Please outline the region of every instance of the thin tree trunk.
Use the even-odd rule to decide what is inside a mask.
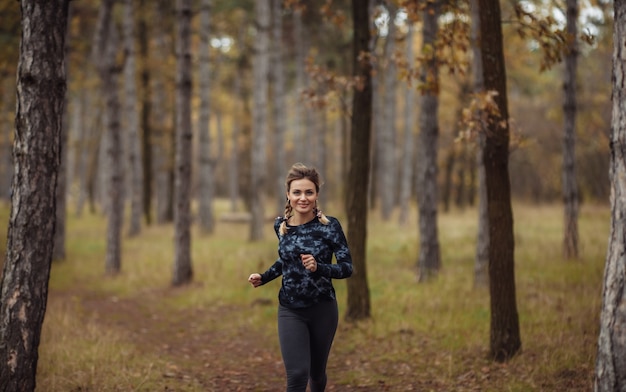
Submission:
[[[477,137],[477,148],[475,160],[478,174],[478,223],[474,271],[474,287],[488,287],[489,240],[489,225],[487,209],[487,197],[485,179],[485,166],[483,162],[483,153],[485,141],[485,134],[482,128]],[[483,75],[482,56],[480,46],[480,13],[478,0],[470,0],[472,22],[471,27],[472,66],[473,88],[475,94],[481,94],[484,90],[484,82]]]
[[[626,141],[626,0],[615,0],[614,5],[614,33],[612,82],[613,80],[611,133],[610,137],[611,159],[610,163],[611,201],[611,228],[605,266],[597,353],[594,386],[594,392],[626,392],[626,212],[626,151],[624,147]]]
[[[125,131],[129,172],[128,185],[128,195],[130,199],[130,215],[128,231],[128,235],[132,237],[138,235],[141,230],[141,219],[143,212],[142,204],[143,200],[142,186],[143,182],[142,161],[140,152],[139,117],[136,75],[137,68],[136,63],[135,24],[135,0],[125,0],[124,25],[124,43],[126,54],[124,73],[124,93]]]
[[[498,0],[479,0],[481,43],[481,57],[483,61],[483,70],[484,86],[486,91],[494,91],[498,94],[494,98],[500,115],[489,112],[483,161],[485,166],[489,228],[489,272],[491,320],[490,327],[490,356],[495,360],[500,362],[508,360],[519,351],[521,344],[516,298],[514,267],[514,251],[513,218],[511,203],[510,181],[508,169],[509,145],[509,123],[506,82],[506,73],[504,60],[500,5]]]
[[[63,112],[59,153],[60,157],[57,177],[56,196],[56,219],[52,260],[61,261],[65,259],[66,255],[66,223],[67,201],[68,182],[69,170],[68,160],[69,156],[68,151],[69,127],[68,96],[65,94],[63,106],[64,110]],[[66,32],[64,58],[69,59],[70,52],[69,39],[70,39],[69,28]],[[71,24],[71,7],[68,7],[67,24]],[[66,80],[68,71],[66,65]]]
[[[306,148],[305,139],[307,132],[305,119],[306,117],[306,112],[300,92],[303,90],[306,84],[306,76],[304,71],[307,49],[306,51],[304,34],[305,34],[302,18],[303,9],[298,8],[294,13],[294,39],[296,68],[295,85],[294,89],[296,96],[294,100],[297,103],[295,108],[294,131],[294,153],[296,161],[306,162]]]
[[[140,120],[141,137],[142,145],[141,151],[142,155],[142,174],[143,172],[142,199],[143,212],[145,223],[149,226],[152,222],[152,206],[153,184],[153,168],[152,125],[150,120],[152,113],[152,108],[151,99],[152,95],[151,84],[151,68],[149,65],[149,53],[148,30],[146,21],[148,12],[147,4],[146,0],[140,0],[139,5],[141,15],[138,28],[141,64],[141,98],[142,104]]]
[[[177,0],[177,21],[178,25],[176,46],[177,50],[176,91],[176,120],[175,195],[174,227],[175,225],[174,244],[175,252],[172,285],[179,286],[191,282],[193,276],[191,256],[191,163],[192,139],[191,112],[192,83],[191,70],[192,66],[191,51],[191,34],[192,0]]]
[[[273,48],[274,61],[271,68],[273,84],[273,95],[274,145],[275,176],[276,192],[278,197],[276,197],[276,211],[279,216],[284,214],[285,201],[283,196],[285,192],[284,178],[288,169],[286,160],[285,143],[287,107],[285,73],[284,69],[283,40],[283,34],[282,1],[278,0],[273,0],[273,22],[272,26]]]
[[[270,29],[271,7],[270,0],[260,0],[255,3],[257,34],[255,41],[254,72],[253,111],[251,161],[251,189],[254,194],[250,199],[251,203],[251,211],[250,240],[255,241],[263,239],[263,230],[265,222],[265,208],[264,210],[266,171],[267,164],[266,153],[267,125],[268,81],[270,49],[269,45],[270,35]]]
[[[437,205],[438,201],[437,188],[437,143],[439,130],[438,119],[438,70],[434,56],[424,64],[422,74],[422,83],[426,83],[426,92],[423,96],[420,115],[420,139],[418,156],[420,160],[418,167],[418,199],[420,248],[418,260],[418,281],[423,282],[437,275],[440,268],[440,248],[438,238]],[[440,11],[440,2],[436,0],[432,3],[429,3],[423,13],[424,26],[423,31],[423,42],[424,48],[431,47],[435,44],[438,28],[438,19]]]
[[[350,246],[354,269],[353,275],[347,282],[348,292],[346,318],[350,320],[356,320],[369,318],[371,313],[370,296],[367,281],[366,256],[367,222],[368,211],[367,194],[370,165],[370,153],[372,117],[372,85],[371,76],[372,64],[367,60],[360,60],[361,54],[370,52],[370,25],[368,0],[352,0],[352,13],[354,30],[353,53],[353,76],[360,78],[362,84],[354,89],[350,137],[350,162],[348,170],[346,193],[346,211],[348,218],[347,240]]]
[[[120,272],[121,266],[121,232],[123,221],[123,188],[124,184],[122,166],[122,140],[120,118],[120,101],[118,95],[118,81],[122,68],[115,62],[118,42],[118,36],[112,16],[115,0],[107,0],[102,3],[98,19],[94,49],[94,59],[98,65],[103,96],[105,104],[105,140],[104,149],[106,153],[102,158],[106,160],[106,183],[104,187],[106,194],[104,209],[107,215],[107,245],[105,261],[105,270],[107,274],[114,275]]]
[[[565,58],[564,91],[564,102],[563,106],[564,118],[563,161],[563,167],[562,171],[563,181],[564,221],[563,255],[567,259],[574,259],[578,257],[578,222],[579,200],[575,166],[576,116],[577,109],[576,94],[576,80],[578,51],[577,38],[577,28],[578,6],[577,0],[566,0],[567,32],[573,38]]]
[[[399,224],[405,226],[408,222],[408,218],[409,214],[405,213],[410,209],[410,200],[413,193],[413,165],[414,161],[413,157],[414,153],[415,138],[413,132],[415,125],[414,106],[415,108],[415,87],[411,85],[406,86],[404,104],[404,132],[403,153],[399,197],[399,205],[401,213],[399,215]],[[408,27],[406,42],[406,53],[409,69],[413,68],[415,62],[413,49],[414,39],[414,29],[411,24]]]
[[[173,221],[173,185],[174,155],[175,143],[170,142],[175,138],[171,123],[171,116],[166,115],[169,111],[168,93],[169,89],[162,73],[157,73],[153,79],[154,119],[154,141],[153,146],[154,158],[154,171],[156,195],[156,221],[161,224]],[[159,28],[155,32],[155,57],[169,56],[168,34],[166,30]],[[157,1],[152,4],[155,15],[155,25],[162,27],[165,23],[165,16],[170,11],[169,7],[170,3],[165,1]]]
[[[396,201],[397,191],[397,174],[396,139],[397,135],[396,124],[396,111],[397,103],[396,94],[398,82],[397,68],[394,62],[395,42],[396,30],[394,20],[396,16],[395,6],[387,5],[390,19],[388,25],[388,34],[385,41],[385,56],[388,60],[384,74],[385,98],[382,114],[384,118],[382,132],[380,136],[381,150],[380,163],[381,171],[378,177],[380,193],[379,193],[381,204],[381,216],[384,221],[388,221],[391,217]]]
[[[60,143],[66,80],[64,54],[69,0],[32,0],[20,2],[22,34],[17,75],[17,107],[13,153],[15,160],[15,172],[12,185],[12,202],[8,230],[6,255],[0,288],[0,391],[34,391],[36,387],[36,376],[40,338],[47,304],[48,284],[54,242],[57,174],[60,166]]]
[[[210,127],[211,99],[211,72],[210,49],[211,23],[211,14],[212,0],[203,0],[200,12],[200,47],[199,52],[200,112],[198,124],[198,194],[199,201],[198,205],[199,223],[202,231],[208,234],[213,232],[215,223],[213,207],[213,199],[215,182],[214,175],[215,162],[211,153],[211,144],[212,146]]]

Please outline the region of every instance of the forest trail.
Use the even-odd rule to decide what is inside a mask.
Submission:
[[[120,298],[76,291],[59,293],[50,292],[49,301],[68,301],[68,296],[80,302],[80,316],[86,322],[95,323],[99,328],[113,330],[136,348],[138,353],[158,358],[163,361],[161,375],[165,391],[192,390],[211,392],[258,391],[272,392],[284,391],[284,369],[278,349],[268,349],[268,342],[263,343],[266,338],[250,324],[240,323],[242,312],[248,311],[257,306],[273,306],[273,304],[250,304],[248,310],[230,305],[219,305],[197,309],[166,311],[172,306],[162,306],[162,301],[167,300],[168,291],[177,290],[170,288],[157,291],[146,292],[141,298]],[[332,376],[334,371],[329,363],[329,382],[326,391],[379,391],[390,390],[382,386],[368,386],[354,387],[333,384]],[[334,358],[333,363],[344,363],[341,358]]]

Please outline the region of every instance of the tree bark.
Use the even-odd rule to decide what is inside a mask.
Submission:
[[[105,135],[103,147],[106,153],[102,158],[106,161],[104,167],[106,175],[103,189],[106,193],[104,209],[107,216],[107,240],[105,262],[105,272],[110,275],[114,275],[120,272],[121,266],[121,233],[123,221],[123,190],[124,184],[122,166],[122,139],[120,119],[120,100],[118,94],[118,80],[123,68],[115,62],[118,42],[118,34],[112,17],[112,13],[115,0],[106,0],[101,5],[97,22],[93,52],[93,59],[98,66],[103,99],[105,103]]]
[[[69,0],[25,0],[20,2],[22,31],[17,80],[17,106],[13,152],[14,160],[14,175],[12,185],[12,204],[8,230],[6,258],[0,290],[0,391],[34,391],[36,386],[36,374],[41,331],[47,304],[48,286],[54,241],[56,202],[55,192],[60,161],[60,144],[64,99],[66,91],[66,78],[64,56]]]
[[[347,281],[348,292],[346,318],[350,320],[369,319],[371,310],[369,289],[367,282],[366,255],[367,219],[368,213],[367,196],[370,162],[371,125],[372,117],[372,85],[371,76],[372,66],[368,57],[360,58],[363,54],[370,53],[370,26],[368,0],[352,0],[352,13],[354,30],[353,55],[353,76],[359,79],[361,84],[355,88],[353,97],[350,139],[350,162],[348,170],[346,189],[346,211],[348,218],[347,239],[350,246],[354,269],[352,277]]]
[[[270,48],[269,44],[270,34],[271,5],[269,0],[258,0],[256,4],[256,17],[257,35],[255,39],[254,75],[252,141],[251,156],[251,189],[254,195],[250,198],[251,204],[251,213],[250,240],[255,241],[263,239],[263,228],[265,224],[265,211],[264,206],[267,164],[266,153],[266,144],[268,123],[267,119],[269,59],[270,55]]]
[[[125,135],[125,143],[128,147],[127,154],[127,160],[129,177],[126,182],[130,201],[130,215],[128,233],[130,237],[138,235],[141,230],[141,219],[143,212],[142,204],[143,200],[142,189],[143,181],[142,174],[142,163],[140,151],[139,118],[137,86],[136,75],[137,68],[136,63],[135,24],[135,0],[125,0],[124,6],[124,41],[125,53],[124,78],[124,107],[125,121],[124,125]]]
[[[610,141],[611,154],[610,161],[611,203],[611,227],[604,274],[602,301],[594,386],[594,392],[626,392],[626,212],[626,62],[626,0],[616,0],[614,4],[614,24],[612,114]]]
[[[509,140],[509,122],[506,83],[506,75],[503,48],[500,5],[498,0],[479,0],[480,19],[481,55],[483,62],[483,74],[485,91],[496,91],[495,101],[500,115],[489,113],[487,126],[483,161],[485,166],[489,231],[489,271],[491,319],[490,326],[490,356],[495,360],[500,362],[508,360],[518,352],[521,346],[515,287],[513,217],[511,204],[510,181],[508,170]]]
[[[140,119],[141,138],[142,146],[141,150],[142,160],[142,201],[144,220],[147,225],[152,224],[152,208],[153,184],[153,143],[151,118],[152,112],[152,106],[151,99],[152,95],[151,82],[151,68],[149,65],[149,53],[148,30],[146,20],[149,14],[146,0],[140,0],[139,5],[140,13],[140,17],[138,29],[141,65],[141,99],[142,103]]]
[[[410,200],[414,190],[413,172],[415,139],[413,132],[415,125],[414,107],[415,99],[415,87],[411,85],[407,85],[405,90],[404,109],[404,137],[402,149],[402,159],[400,175],[401,177],[399,187],[399,207],[401,212],[399,215],[399,224],[405,226],[408,222],[408,211],[410,207]],[[410,24],[408,27],[405,50],[409,68],[412,69],[415,63],[414,58],[413,46],[414,38],[414,29]]]
[[[563,160],[562,177],[563,181],[564,221],[563,255],[567,259],[574,259],[578,257],[578,221],[579,199],[575,167],[576,117],[577,110],[576,83],[578,48],[577,41],[577,30],[578,4],[577,0],[566,0],[567,31],[572,40],[569,47],[569,51],[565,56],[564,91],[564,101],[563,105],[564,117]]]
[[[174,198],[175,202],[174,221],[175,230],[174,239],[175,257],[172,284],[178,286],[191,282],[193,276],[191,256],[191,174],[192,140],[191,111],[192,81],[191,72],[192,65],[191,56],[191,34],[192,0],[177,0],[177,21],[178,25],[176,46],[177,50],[176,91],[176,121],[175,192]]]
[[[391,5],[387,5],[390,19],[388,23],[388,34],[385,41],[385,58],[387,59],[385,71],[383,75],[385,96],[382,115],[384,119],[380,137],[381,148],[380,165],[381,170],[378,178],[381,216],[384,221],[388,221],[391,217],[397,200],[397,177],[398,170],[397,166],[396,145],[397,132],[396,125],[396,115],[397,101],[396,94],[398,82],[397,69],[394,60],[396,30],[394,20],[396,16],[396,7]]]
[[[282,1],[278,0],[273,0],[273,23],[272,27],[273,47],[272,53],[274,57],[273,64],[271,68],[273,84],[273,101],[274,145],[273,149],[274,153],[275,168],[274,170],[276,201],[276,211],[278,215],[284,215],[285,201],[284,195],[286,191],[284,181],[288,166],[286,162],[285,143],[287,108],[285,73],[284,69],[285,59],[283,53],[283,14]]]
[[[438,169],[437,154],[437,145],[439,129],[438,120],[438,108],[439,104],[438,91],[438,70],[435,57],[435,51],[431,49],[432,57],[427,60],[423,66],[421,80],[426,89],[421,101],[419,146],[418,156],[420,161],[418,165],[418,189],[419,235],[420,247],[417,265],[418,269],[418,281],[423,282],[428,280],[437,275],[441,265],[440,247],[438,239],[437,205],[438,201],[437,180]],[[424,26],[423,31],[423,47],[434,49],[438,28],[438,20],[441,4],[436,0],[427,5],[423,13]]]
[[[203,0],[200,12],[200,24],[199,75],[200,113],[198,123],[198,211],[200,226],[203,232],[209,234],[213,232],[215,223],[213,204],[215,182],[214,175],[215,160],[212,156],[211,149],[212,144],[210,126],[211,114],[211,72],[210,49],[211,23],[211,14],[212,0]]]
[[[476,144],[477,148],[475,157],[478,185],[478,223],[474,270],[474,287],[479,288],[488,286],[489,242],[489,225],[487,209],[487,197],[485,179],[485,166],[483,162],[483,153],[485,141],[485,133],[483,128],[477,136]],[[478,0],[470,0],[471,14],[471,36],[472,64],[473,90],[475,94],[481,94],[484,90],[483,67],[481,50],[480,45],[480,13]]]

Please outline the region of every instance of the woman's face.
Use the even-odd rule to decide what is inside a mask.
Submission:
[[[295,180],[291,182],[289,190],[287,194],[288,199],[291,206],[295,212],[304,215],[311,213],[315,207],[318,195],[315,184],[310,180],[305,178],[303,179]]]

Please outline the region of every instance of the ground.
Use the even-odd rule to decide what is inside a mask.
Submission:
[[[87,293],[71,293],[73,297],[80,296],[84,311],[82,316],[104,328],[111,328],[127,336],[141,353],[167,358],[167,364],[161,372],[165,391],[183,390],[216,391],[284,391],[284,369],[277,347],[270,347],[265,336],[252,326],[240,322],[242,310],[232,305],[225,305],[167,312],[160,302],[169,293],[150,291],[140,300],[109,297]],[[326,391],[386,391],[385,385],[369,386],[354,386],[338,385],[330,378]],[[348,359],[335,356],[329,365],[329,375],[336,371],[337,364],[344,363]],[[50,294],[50,301],[61,300],[68,295]],[[250,308],[272,306],[273,303],[251,303]],[[211,325],[232,326],[227,328],[212,328]]]

